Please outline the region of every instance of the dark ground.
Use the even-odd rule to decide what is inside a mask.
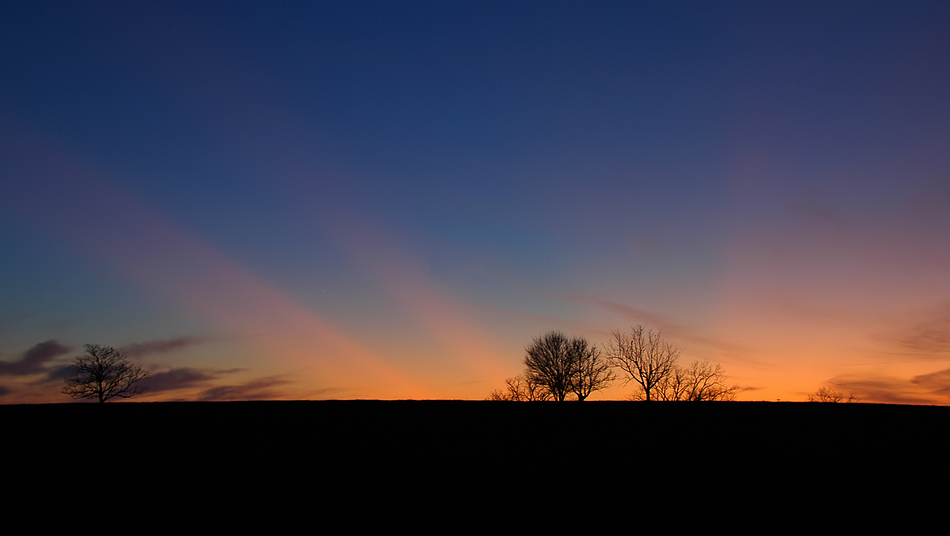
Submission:
[[[636,402],[524,403],[473,401],[305,401],[297,402],[129,403],[0,406],[8,489],[19,489],[33,508],[38,494],[54,504],[90,493],[137,501],[175,513],[212,511],[215,503],[233,520],[235,514],[346,517],[354,530],[380,518],[351,512],[389,512],[400,519],[432,520],[433,515],[487,521],[544,506],[554,527],[576,521],[580,504],[617,508],[676,510],[686,505],[689,519],[735,511],[751,516],[770,511],[782,511],[801,500],[811,505],[797,517],[813,515],[825,498],[840,506],[842,498],[866,505],[883,497],[903,501],[921,494],[915,504],[926,509],[934,482],[946,489],[946,453],[950,407],[803,403],[650,403]],[[598,521],[608,527],[624,518],[620,515]]]

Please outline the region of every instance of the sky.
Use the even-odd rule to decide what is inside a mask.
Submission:
[[[53,2],[12,0],[0,8],[0,403],[68,402],[61,392],[66,368],[87,343],[116,346],[151,373],[143,400],[348,399],[483,399],[522,370],[526,345],[553,329],[603,345],[614,331],[644,324],[681,350],[683,363],[704,359],[721,365],[742,400],[803,400],[824,385],[870,402],[950,404],[950,4],[939,2],[466,2]],[[634,388],[619,382],[589,400],[625,399]]]

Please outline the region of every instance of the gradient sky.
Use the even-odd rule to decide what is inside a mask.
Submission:
[[[524,347],[553,328],[602,344],[613,330],[644,323],[683,349],[683,359],[720,362],[743,400],[801,400],[825,384],[873,402],[950,403],[950,4],[943,2],[229,2],[13,2],[0,7],[0,403],[62,402],[62,370],[87,342],[116,346],[153,373],[145,400],[384,398],[484,398],[523,368]],[[590,399],[623,399],[633,388],[619,384]]]

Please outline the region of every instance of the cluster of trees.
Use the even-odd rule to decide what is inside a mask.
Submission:
[[[525,370],[523,374],[506,380],[506,391],[493,391],[488,398],[495,400],[527,401],[546,400],[564,401],[570,394],[581,402],[593,392],[605,388],[614,378],[613,372],[597,347],[591,345],[584,337],[568,337],[559,331],[554,331],[535,339],[526,350],[525,363]]]
[[[579,401],[585,400],[592,392],[604,389],[617,378],[616,369],[624,383],[635,383],[636,389],[633,398],[638,400],[695,401],[718,400],[733,400],[739,389],[738,385],[727,385],[721,365],[714,366],[707,361],[695,361],[687,366],[679,365],[680,351],[663,339],[661,333],[636,325],[628,332],[614,331],[611,338],[601,351],[582,337],[569,338],[559,331],[554,331],[537,338],[526,348],[525,369],[522,374],[506,380],[506,389],[490,393],[489,400],[531,401],[548,400],[565,401],[569,396]]]
[[[853,393],[849,393],[846,397],[841,391],[836,391],[829,387],[823,386],[816,392],[807,396],[807,401],[810,402],[836,403],[840,402],[849,403],[855,403],[861,400]]]

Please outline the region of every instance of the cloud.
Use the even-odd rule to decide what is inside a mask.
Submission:
[[[185,336],[167,340],[156,340],[139,343],[130,344],[120,348],[120,351],[130,357],[138,358],[152,354],[163,354],[178,350],[190,346],[207,342],[206,338],[191,336]]]
[[[278,376],[273,376],[250,381],[242,385],[219,386],[200,392],[198,399],[202,401],[241,400],[251,400],[274,399],[280,398],[284,394],[279,390],[274,390],[273,388],[291,383],[290,381],[282,379]]]
[[[142,381],[140,385],[146,388],[148,393],[176,390],[186,388],[194,387],[202,385],[215,379],[224,373],[232,372],[234,371],[222,371],[204,370],[188,367],[174,368],[164,372],[152,374],[149,377]]]
[[[950,304],[944,304],[939,310],[932,314],[930,318],[917,324],[899,341],[904,347],[927,354],[950,354]]]
[[[928,311],[911,315],[907,322],[902,322],[895,327],[886,331],[881,331],[873,335],[874,339],[892,348],[883,355],[920,360],[945,360],[950,359],[950,302],[944,302],[938,306]]]
[[[681,333],[685,331],[683,327],[676,324],[672,320],[648,311],[627,306],[604,300],[579,296],[566,297],[566,299],[573,302],[597,305],[607,310],[627,317],[635,321],[644,323],[648,325],[654,325],[663,331],[673,333]]]
[[[0,319],[0,331],[3,331],[15,324],[47,310],[51,309],[49,306],[40,308],[25,312],[11,318],[6,318]]]
[[[950,368],[932,373],[915,376],[910,382],[929,390],[931,393],[944,396],[950,395]]]
[[[43,373],[48,372],[45,367],[46,363],[60,356],[70,352],[73,348],[59,344],[56,340],[50,340],[45,342],[37,344],[25,352],[20,360],[15,362],[0,362],[0,375],[21,376]]]
[[[937,375],[942,373],[935,373],[928,375],[918,376],[910,380],[889,376],[840,376],[830,379],[827,383],[836,389],[846,393],[854,393],[864,402],[894,403],[901,404],[932,404],[945,402],[934,396],[937,392],[926,385],[927,377]],[[930,380],[939,382],[950,379],[950,371],[941,371],[949,374],[945,377]],[[922,377],[924,381],[917,381]]]
[[[142,380],[141,385],[147,388],[147,393],[152,393],[190,388],[201,387],[225,375],[245,371],[241,368],[223,369],[202,369],[190,367],[182,367],[178,368],[172,368],[166,371],[150,374],[148,378]]]
[[[340,393],[348,391],[349,389],[337,387],[332,387],[328,388],[325,388],[313,390],[308,393],[307,398],[322,398],[331,393]]]
[[[73,369],[71,365],[62,365],[48,371],[47,376],[39,383],[43,383],[63,380],[74,375]]]
[[[655,328],[666,336],[670,336],[687,342],[716,350],[734,358],[748,360],[744,357],[749,353],[746,347],[718,339],[710,336],[700,335],[666,317],[641,309],[631,307],[606,300],[581,296],[569,296],[563,298],[569,301],[599,306],[609,311],[625,317],[636,323],[641,323],[650,328]]]

